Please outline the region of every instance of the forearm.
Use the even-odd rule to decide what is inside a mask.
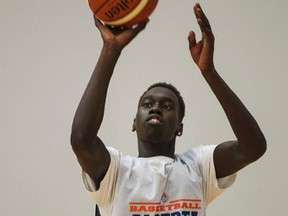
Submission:
[[[203,73],[205,79],[220,103],[227,117],[235,135],[242,149],[250,154],[251,152],[251,157],[258,153],[261,154],[262,150],[266,148],[266,143],[265,138],[261,130],[256,121],[241,101],[220,76],[215,69],[213,72]]]
[[[97,63],[93,73],[82,97],[76,112],[73,123],[72,128],[72,134],[79,134],[82,138],[90,140],[96,136],[103,119],[106,97],[109,84],[111,78],[117,61],[120,55],[121,51],[113,49],[113,47],[108,46],[104,45]]]

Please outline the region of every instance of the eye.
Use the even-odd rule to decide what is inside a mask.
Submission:
[[[147,102],[143,102],[142,105],[144,108],[151,108],[153,106],[152,102],[146,101]]]
[[[163,106],[163,110],[164,109],[168,111],[172,110],[172,106],[169,104],[164,104]]]

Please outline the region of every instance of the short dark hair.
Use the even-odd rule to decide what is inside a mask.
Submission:
[[[172,91],[176,96],[178,100],[179,106],[179,116],[181,121],[182,121],[185,115],[185,104],[183,98],[178,90],[175,86],[170,83],[163,82],[160,82],[153,84],[148,87],[146,91],[142,94],[139,100],[138,108],[143,97],[147,92],[153,88],[158,87],[163,87],[168,89]]]

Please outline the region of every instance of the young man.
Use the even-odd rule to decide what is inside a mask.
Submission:
[[[236,172],[262,156],[266,150],[266,141],[257,123],[239,99],[217,73],[213,63],[214,37],[209,22],[198,3],[194,7],[194,12],[202,34],[202,39],[197,43],[193,30],[188,35],[189,47],[192,58],[199,68],[203,76],[219,101],[225,112],[237,139],[210,146],[199,146],[178,155],[174,154],[176,136],[181,136],[183,128],[182,120],[185,110],[184,102],[178,91],[171,85],[164,83],[159,83],[152,86],[141,96],[138,106],[138,110],[133,125],[133,130],[137,133],[139,153],[138,157],[127,156],[113,148],[107,147],[98,136],[98,131],[102,121],[107,90],[116,63],[124,47],[144,29],[148,22],[143,22],[135,28],[112,28],[104,25],[95,18],[95,23],[101,34],[103,41],[103,47],[97,64],[76,112],[72,128],[71,141],[73,149],[83,170],[83,178],[85,185],[95,202],[99,206],[102,216],[110,215],[125,216],[131,215],[136,216],[172,215],[177,216],[184,215],[205,216],[207,205],[226,188],[234,182],[236,176]]]

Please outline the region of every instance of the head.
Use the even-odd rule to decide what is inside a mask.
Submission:
[[[183,131],[183,126],[182,121],[185,114],[185,105],[182,97],[177,89],[173,85],[163,82],[152,84],[145,92],[144,92],[140,98],[138,105],[137,113],[135,119],[134,118],[133,131],[137,132],[138,139],[143,141],[153,143],[173,143],[174,146],[176,136],[181,136]]]
[[[163,82],[159,82],[154,84],[153,84],[147,88],[147,89],[141,96],[138,103],[138,109],[140,104],[140,103],[143,97],[147,92],[153,88],[157,87],[161,87],[166,88],[172,91],[176,96],[178,100],[179,106],[179,117],[181,121],[182,121],[185,115],[185,104],[183,98],[180,93],[176,87],[169,83]]]

